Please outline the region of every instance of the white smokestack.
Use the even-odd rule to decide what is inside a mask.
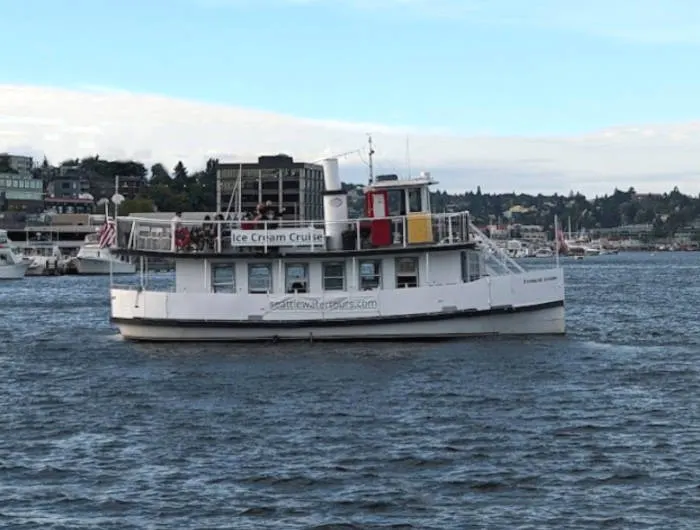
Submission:
[[[325,191],[336,191],[341,189],[341,183],[339,175],[339,168],[338,159],[334,158],[330,158],[323,160],[322,165],[324,172]]]
[[[325,192],[324,193],[324,211],[325,231],[328,238],[328,248],[334,250],[338,250],[342,249],[342,232],[346,230],[348,225],[347,220],[348,215],[347,200],[347,192],[343,191],[339,175],[339,167],[337,158],[329,158],[322,162],[324,173]]]

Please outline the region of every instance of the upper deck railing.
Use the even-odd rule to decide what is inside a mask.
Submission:
[[[228,220],[181,220],[176,222],[171,220],[133,217],[121,217],[117,220],[120,236],[118,247],[142,251],[190,253],[202,252],[228,255],[247,252],[264,253],[282,249],[286,252],[360,251],[381,248],[419,247],[463,244],[470,241],[470,225],[468,212],[432,214],[423,213],[381,218],[363,218],[329,222],[321,220],[315,221],[270,220],[262,221]]]

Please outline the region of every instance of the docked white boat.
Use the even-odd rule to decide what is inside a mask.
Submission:
[[[112,250],[116,242],[116,228],[113,222],[104,224],[95,234],[88,234],[75,259],[75,264],[78,274],[85,275],[136,274],[136,265],[131,258],[123,254],[115,254]]]
[[[111,285],[111,320],[126,339],[151,341],[361,340],[382,339],[438,339],[490,335],[565,334],[564,281],[560,267],[526,271],[471,223],[468,212],[433,214],[430,210],[429,186],[436,183],[425,173],[420,178],[377,182],[366,187],[366,219],[347,219],[347,194],[341,190],[337,159],[324,160],[324,220],[316,222],[282,221],[220,221],[216,227],[213,248],[190,250],[188,236],[202,222],[184,221],[173,225],[168,221],[130,217],[118,218],[118,225],[128,224],[130,233],[128,245],[113,252],[140,260],[141,284],[137,287]],[[175,286],[162,291],[148,285],[148,259],[168,257],[175,261]],[[406,215],[389,215],[388,206],[399,201]]]
[[[39,276],[54,275],[62,273],[66,268],[68,261],[63,255],[59,247],[54,242],[48,241],[32,241],[25,245],[23,258],[30,263],[26,273],[27,276]]]
[[[29,264],[27,261],[23,260],[21,256],[14,250],[12,241],[9,238],[6,230],[0,230],[0,280],[14,280],[24,278]]]
[[[537,258],[550,258],[554,256],[554,251],[553,251],[549,248],[545,247],[541,247],[543,248],[539,248],[534,252],[533,256]]]

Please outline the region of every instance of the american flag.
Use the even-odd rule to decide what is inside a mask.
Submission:
[[[116,241],[116,225],[114,221],[108,218],[103,226],[99,229],[99,239],[98,243],[100,248],[111,247]]]

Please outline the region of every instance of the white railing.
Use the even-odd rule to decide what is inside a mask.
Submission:
[[[479,242],[486,250],[485,255],[487,259],[503,272],[507,273],[516,272],[525,272],[525,269],[514,260],[500,247],[496,244],[474,225],[470,223],[470,232],[477,237]]]
[[[413,247],[431,245],[453,245],[469,242],[472,229],[468,212],[435,214],[418,214],[380,218],[362,218],[329,222],[321,220],[311,221],[285,220],[247,221],[235,220],[182,220],[176,223],[170,220],[133,217],[119,217],[117,223],[121,226],[128,225],[128,238],[125,242],[128,249],[169,253],[174,252],[204,252],[228,254],[247,251],[266,252],[273,248],[297,248],[304,251],[337,250],[358,250],[393,247]]]

